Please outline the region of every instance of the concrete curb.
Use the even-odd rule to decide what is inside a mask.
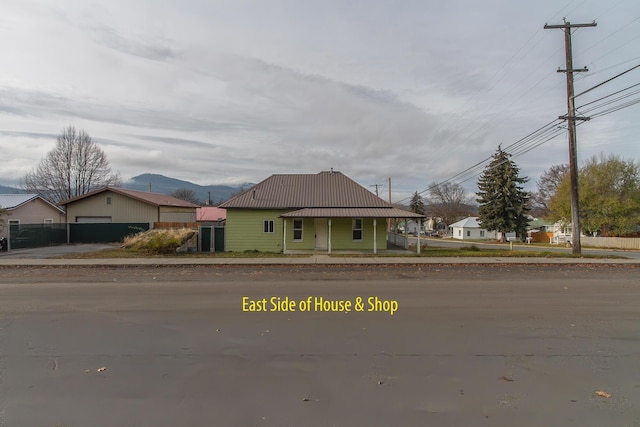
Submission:
[[[34,267],[55,266],[61,267],[84,266],[235,266],[241,265],[248,266],[307,266],[312,265],[335,266],[364,265],[377,265],[381,266],[402,265],[482,265],[501,264],[526,265],[640,265],[640,259],[569,258],[475,257],[345,257],[322,255],[313,255],[308,257],[246,258],[132,258],[126,259],[116,258],[94,259],[32,259],[28,258],[8,259],[0,259],[0,268],[21,267],[30,266]]]

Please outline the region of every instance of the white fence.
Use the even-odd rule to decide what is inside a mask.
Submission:
[[[402,248],[408,248],[407,238],[402,234],[390,233],[388,233],[388,243],[389,243]]]
[[[640,238],[633,238],[611,237],[593,237],[581,236],[581,244],[584,246],[603,248],[635,249],[640,251]]]

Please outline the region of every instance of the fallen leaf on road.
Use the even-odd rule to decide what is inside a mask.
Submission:
[[[88,369],[83,372],[85,373],[90,373],[91,371],[92,370]]]
[[[596,391],[595,394],[599,396],[607,398],[611,398],[612,395],[609,393],[602,391]]]
[[[501,379],[505,380],[503,381],[513,382],[514,380],[514,379],[508,376],[502,376]]]
[[[97,369],[97,372],[102,372],[106,370],[108,368],[104,367],[101,367]]]

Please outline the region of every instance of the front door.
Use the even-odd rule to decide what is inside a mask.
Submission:
[[[315,250],[328,250],[328,223],[326,218],[322,219],[323,218],[315,218]]]

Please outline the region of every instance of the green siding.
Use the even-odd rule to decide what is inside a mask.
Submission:
[[[286,225],[287,228],[286,233],[287,238],[286,247],[287,250],[313,250],[315,246],[315,220],[306,218],[302,219],[303,223],[302,234],[302,241],[293,241],[293,219],[286,219]]]
[[[263,252],[282,252],[283,232],[284,221],[280,216],[289,211],[283,210],[268,210],[228,209],[227,213],[225,237],[225,250],[238,252],[250,250],[257,250]],[[332,250],[373,250],[373,218],[368,218],[363,219],[362,241],[352,241],[352,219],[334,219],[331,228],[331,244]],[[313,250],[315,246],[315,220],[311,218],[304,218],[303,223],[303,241],[293,241],[293,219],[287,219],[286,224],[286,250]],[[376,227],[377,231],[377,250],[383,250],[387,249],[386,234],[387,224],[385,218],[378,218]],[[263,228],[264,220],[274,220],[274,233],[264,233]]]
[[[225,251],[238,251],[257,250],[263,252],[282,252],[283,224],[283,219],[278,217],[287,211],[281,210],[258,210],[236,209],[228,209],[227,213],[225,237],[226,242],[225,247]],[[263,224],[265,220],[274,220],[274,233],[265,233],[263,230]]]
[[[331,242],[332,250],[373,250],[373,218],[363,218],[362,241],[354,241],[352,238],[352,219],[332,219],[331,232]],[[377,250],[382,250],[386,249],[386,234],[387,224],[385,218],[378,218],[376,223],[377,243]]]

